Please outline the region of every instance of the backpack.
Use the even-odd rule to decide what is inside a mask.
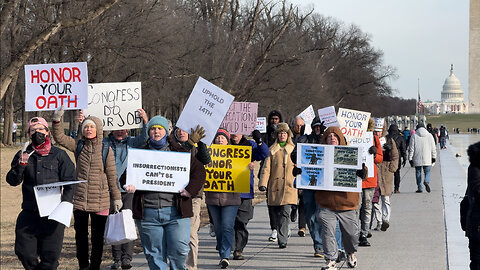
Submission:
[[[109,149],[109,145],[104,143],[102,140],[102,159],[104,167],[105,169],[106,165],[106,160],[108,155]],[[85,142],[83,139],[80,139],[77,143],[77,145],[75,153],[75,160],[77,161],[80,153],[84,146]]]

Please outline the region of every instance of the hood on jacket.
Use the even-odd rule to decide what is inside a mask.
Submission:
[[[470,160],[471,164],[477,166],[475,167],[480,167],[480,142],[476,142],[478,143],[472,144],[468,147],[467,153],[469,157],[469,162]]]
[[[431,136],[431,134],[424,128],[426,127],[421,127],[417,129],[415,133],[417,135],[421,137]]]
[[[103,139],[103,124],[102,120],[94,116],[88,116],[88,117],[84,119],[84,121],[89,120],[93,121],[95,123],[96,129],[96,138],[100,141],[104,140]],[[81,131],[81,137],[82,139],[86,139],[83,135],[83,128]]]
[[[367,131],[369,132],[373,132],[375,127],[375,122],[373,118],[374,117],[370,117],[368,122]]]
[[[270,121],[273,116],[278,116],[279,118],[279,123],[283,121],[281,113],[277,110],[272,110],[269,114],[267,120],[267,125],[270,125]]]
[[[327,144],[327,137],[328,137],[330,133],[335,133],[339,139],[339,145],[347,145],[345,138],[339,127],[333,126],[331,126],[326,129],[321,139],[321,143],[323,144]]]
[[[393,134],[400,133],[400,132],[397,125],[395,124],[391,124],[388,130],[389,135],[390,134]]]

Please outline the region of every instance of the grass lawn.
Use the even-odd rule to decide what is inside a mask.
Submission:
[[[445,125],[451,132],[455,128],[459,128],[461,132],[467,132],[467,128],[480,128],[480,114],[447,114],[443,115],[427,115],[427,123],[431,123],[435,127],[440,127],[440,125]]]

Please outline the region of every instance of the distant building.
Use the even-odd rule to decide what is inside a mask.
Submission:
[[[453,63],[450,70],[450,74],[445,80],[441,94],[441,101],[439,102],[427,101],[423,103],[425,109],[425,114],[447,114],[451,113],[458,114],[463,114],[468,113],[468,103],[464,101],[464,93],[462,89],[460,81],[455,75],[453,71]]]
[[[470,7],[469,44],[469,101],[469,113],[480,113],[480,68],[479,70],[480,62],[480,0],[470,0]]]

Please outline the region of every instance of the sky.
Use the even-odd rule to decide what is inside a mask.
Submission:
[[[388,81],[395,91],[394,95],[403,98],[417,98],[417,89],[420,89],[420,95],[422,100],[440,101],[441,93],[444,82],[450,73],[450,65],[454,64],[454,74],[460,80],[466,101],[468,97],[468,70],[469,0],[401,0],[397,1],[381,0],[289,0],[304,11],[314,8],[314,12],[333,18],[344,23],[346,27],[352,24],[359,26],[362,31],[370,36],[373,47],[384,52],[383,61],[384,65],[389,65],[397,69],[398,79]]]

